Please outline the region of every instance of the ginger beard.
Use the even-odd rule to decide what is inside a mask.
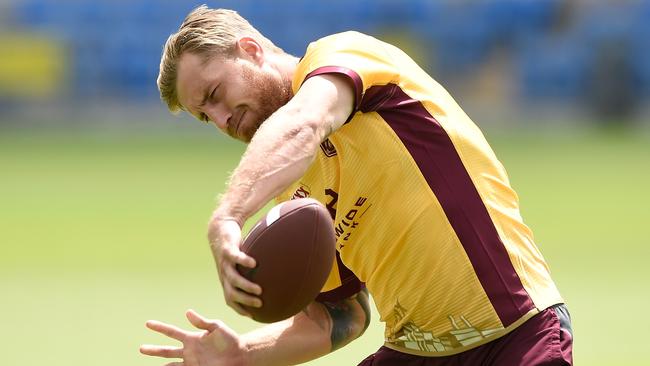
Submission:
[[[228,134],[233,137],[248,143],[264,121],[270,117],[275,111],[284,105],[292,98],[293,94],[291,88],[291,80],[283,76],[279,79],[272,74],[260,71],[247,64],[243,64],[241,72],[242,77],[250,92],[252,99],[256,101],[256,105],[244,105],[239,108],[244,108],[244,118],[240,121],[238,126],[229,126],[228,130]]]

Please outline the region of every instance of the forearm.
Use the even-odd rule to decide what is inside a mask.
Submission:
[[[215,216],[232,218],[242,225],[244,221],[303,175],[313,160],[315,152],[325,135],[315,118],[310,121],[307,113],[292,105],[288,105],[279,110],[266,121],[262,125],[255,135],[237,168],[232,175],[226,191],[221,198],[219,206],[215,212]]]
[[[306,310],[287,320],[265,326],[242,336],[251,365],[294,365],[315,359],[331,352],[331,344],[326,311],[321,304],[313,303]]]
[[[286,105],[279,109],[259,127],[233,176],[214,216],[234,219],[241,225],[249,217],[303,175],[313,160],[320,144],[329,134],[341,127],[353,110],[355,96],[349,80],[343,77],[334,75],[320,75],[306,80],[299,91]]]
[[[369,299],[365,289],[354,296],[336,303],[324,303],[312,302],[304,311],[289,319],[282,322],[272,324],[244,335],[243,340],[246,346],[251,365],[294,365],[315,359],[342,347],[363,334],[369,323],[370,318]]]

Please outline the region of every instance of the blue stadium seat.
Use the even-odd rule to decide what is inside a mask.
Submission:
[[[623,39],[630,43],[635,77],[641,91],[650,96],[650,0],[631,2],[627,5],[593,5],[578,13],[577,23],[560,42],[551,37],[557,13],[564,0],[509,0],[468,2],[421,0],[314,0],[310,1],[292,0],[261,1],[251,0],[206,0],[209,6],[235,9],[285,50],[296,55],[302,55],[308,43],[325,35],[351,29],[377,34],[395,29],[411,33],[424,42],[425,53],[430,52],[428,59],[436,60],[436,73],[461,73],[480,65],[496,47],[507,47],[514,53],[522,94],[529,98],[578,98],[584,91],[594,58],[590,52],[606,40]],[[171,0],[22,0],[15,2],[12,12],[16,24],[52,34],[59,34],[69,45],[73,59],[70,72],[77,95],[86,96],[113,94],[117,97],[156,97],[155,82],[162,47],[169,34],[176,30],[188,12],[202,3]]]
[[[645,97],[650,97],[650,23],[644,23],[639,23],[639,26],[634,33],[634,37],[631,42],[631,62],[634,73],[638,91]]]
[[[495,29],[491,27],[488,20],[479,8],[463,3],[448,3],[444,7],[440,7],[430,15],[431,19],[427,24],[421,21],[417,22],[417,32],[433,45],[431,49],[431,59],[435,60],[436,73],[463,73],[474,67],[485,60],[493,46],[497,35]]]
[[[491,21],[491,27],[498,29],[498,42],[502,45],[509,47],[516,47],[530,37],[537,37],[542,36],[549,32],[553,26],[561,4],[561,0],[542,0],[530,1],[508,0],[486,2],[488,8],[486,11]]]
[[[572,101],[584,94],[586,90],[592,56],[589,49],[581,46],[579,42],[565,38],[556,39],[551,37],[531,40],[527,47],[522,49],[516,63],[519,89],[523,97],[532,100],[543,99],[555,101]]]

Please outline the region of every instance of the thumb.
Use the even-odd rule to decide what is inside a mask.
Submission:
[[[190,323],[197,328],[208,331],[208,332],[212,332],[219,328],[219,326],[217,322],[209,320],[205,318],[193,310],[191,309],[186,312],[186,316]]]

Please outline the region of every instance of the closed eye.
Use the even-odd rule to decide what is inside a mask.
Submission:
[[[212,91],[209,96],[209,97],[212,101],[216,101],[216,99],[217,89],[218,89],[220,84],[216,86]]]

